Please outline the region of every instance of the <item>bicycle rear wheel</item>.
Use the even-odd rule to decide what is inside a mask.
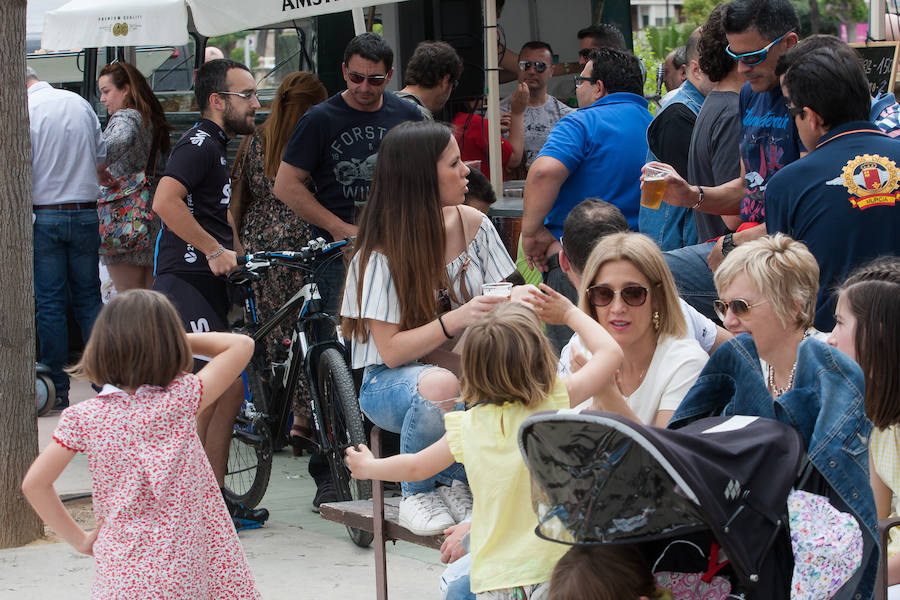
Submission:
[[[317,381],[324,422],[324,426],[330,448],[326,455],[337,494],[342,501],[369,499],[372,495],[372,484],[370,480],[351,479],[349,469],[345,466],[343,450],[346,446],[366,443],[362,417],[351,374],[343,357],[337,349],[329,348],[322,352],[317,365]],[[360,547],[368,547],[373,539],[373,533],[350,527],[346,527],[353,542]]]
[[[225,494],[232,500],[249,508],[257,506],[266,492],[272,467],[272,434],[265,422],[256,412],[265,412],[267,405],[264,386],[252,361],[245,369],[245,399],[243,407],[237,416],[231,441],[225,479]]]

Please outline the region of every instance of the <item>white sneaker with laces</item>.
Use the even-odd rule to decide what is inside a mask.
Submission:
[[[454,520],[458,523],[471,518],[473,503],[473,499],[471,491],[468,485],[458,480],[454,480],[451,486],[439,486],[435,489],[440,496]]]
[[[416,534],[425,536],[441,534],[446,529],[456,523],[437,492],[416,494],[402,499],[399,506],[399,524]]]

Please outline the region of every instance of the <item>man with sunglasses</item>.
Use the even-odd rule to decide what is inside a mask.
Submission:
[[[853,269],[878,256],[900,254],[900,208],[896,205],[900,190],[900,141],[889,137],[869,120],[871,104],[868,83],[858,56],[848,48],[818,47],[809,51],[801,44],[783,57],[779,65],[788,64],[782,79],[787,108],[804,144],[810,151],[808,155],[780,171],[770,180],[766,202],[767,215],[766,228],[769,233],[783,232],[805,243],[819,264],[819,287],[814,325],[823,332],[834,328],[835,290]]]
[[[548,83],[553,73],[553,52],[549,44],[539,41],[531,41],[524,44],[519,54],[518,69],[518,80],[520,84],[524,83],[528,88],[529,98],[523,118],[524,130],[524,147],[522,164],[529,168],[545,142],[550,131],[561,118],[574,110],[547,93]],[[500,102],[500,112],[505,113],[511,112],[511,97],[507,97]]]
[[[225,276],[236,267],[236,253],[241,251],[228,207],[231,194],[230,171],[227,164],[226,147],[231,137],[253,133],[255,112],[260,107],[255,80],[245,65],[226,59],[214,59],[203,64],[198,70],[195,81],[195,94],[202,119],[174,145],[153,199],[153,209],[164,223],[156,244],[154,290],[164,293],[172,300],[188,332],[228,331],[228,303]],[[223,486],[235,417],[242,404],[244,387],[239,377],[209,410],[198,416],[198,431],[219,486]],[[238,527],[268,520],[268,510],[248,508],[226,499],[230,514]]]
[[[688,207],[711,214],[728,215],[739,214],[743,223],[734,234],[727,234],[715,241],[666,252],[666,259],[683,297],[707,317],[714,318],[712,302],[716,295],[712,274],[730,250],[738,245],[765,235],[765,196],[768,182],[777,171],[799,158],[803,149],[797,130],[787,111],[775,69],[779,57],[798,43],[799,18],[790,0],[733,0],[725,8],[724,25],[728,45],[725,52],[737,63],[737,69],[747,80],[740,92],[739,103],[742,121],[739,145],[741,155],[742,177],[712,188],[690,185],[675,172],[666,177],[667,187],[663,200],[671,205]]]

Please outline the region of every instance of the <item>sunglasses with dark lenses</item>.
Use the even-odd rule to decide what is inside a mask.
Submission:
[[[731,49],[730,43],[726,48],[726,52],[731,58],[748,66],[754,66],[760,64],[766,60],[768,52],[773,46],[784,38],[790,31],[788,31],[769,44],[765,47],[759,50],[740,54],[735,54]]]
[[[583,82],[589,82],[594,85],[600,79],[589,77],[585,77],[577,74],[574,78],[574,83],[575,87],[580,87]]]
[[[353,84],[361,84],[365,81],[368,81],[370,85],[376,86],[380,87],[386,83],[387,79],[387,75],[365,75],[348,70],[348,77]]]
[[[792,104],[789,101],[785,103],[785,105],[792,120],[799,115],[803,113],[803,107],[799,107]]]
[[[635,285],[626,287],[621,290],[615,290],[609,287],[601,285],[589,287],[587,293],[589,301],[593,306],[604,307],[610,304],[613,300],[616,294],[619,294],[622,300],[626,305],[634,307],[641,306],[646,302],[648,291],[646,287]]]
[[[523,72],[529,70],[533,66],[537,73],[541,73],[545,72],[548,67],[547,63],[540,61],[535,62],[529,61],[519,61],[518,64],[519,67]]]
[[[729,309],[736,317],[742,317],[748,315],[751,309],[768,301],[764,299],[754,304],[749,304],[745,299],[734,299],[730,301],[726,301],[719,299],[713,300],[714,309],[720,320],[724,321]]]

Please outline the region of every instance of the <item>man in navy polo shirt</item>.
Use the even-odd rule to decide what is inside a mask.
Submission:
[[[769,233],[783,232],[805,243],[820,264],[820,284],[814,325],[820,330],[829,331],[834,327],[834,290],[854,268],[880,255],[900,253],[900,149],[900,141],[890,138],[869,120],[871,101],[867,81],[860,62],[855,56],[828,48],[817,48],[791,60],[782,85],[792,119],[809,154],[776,173],[769,182],[766,192],[766,228]]]

